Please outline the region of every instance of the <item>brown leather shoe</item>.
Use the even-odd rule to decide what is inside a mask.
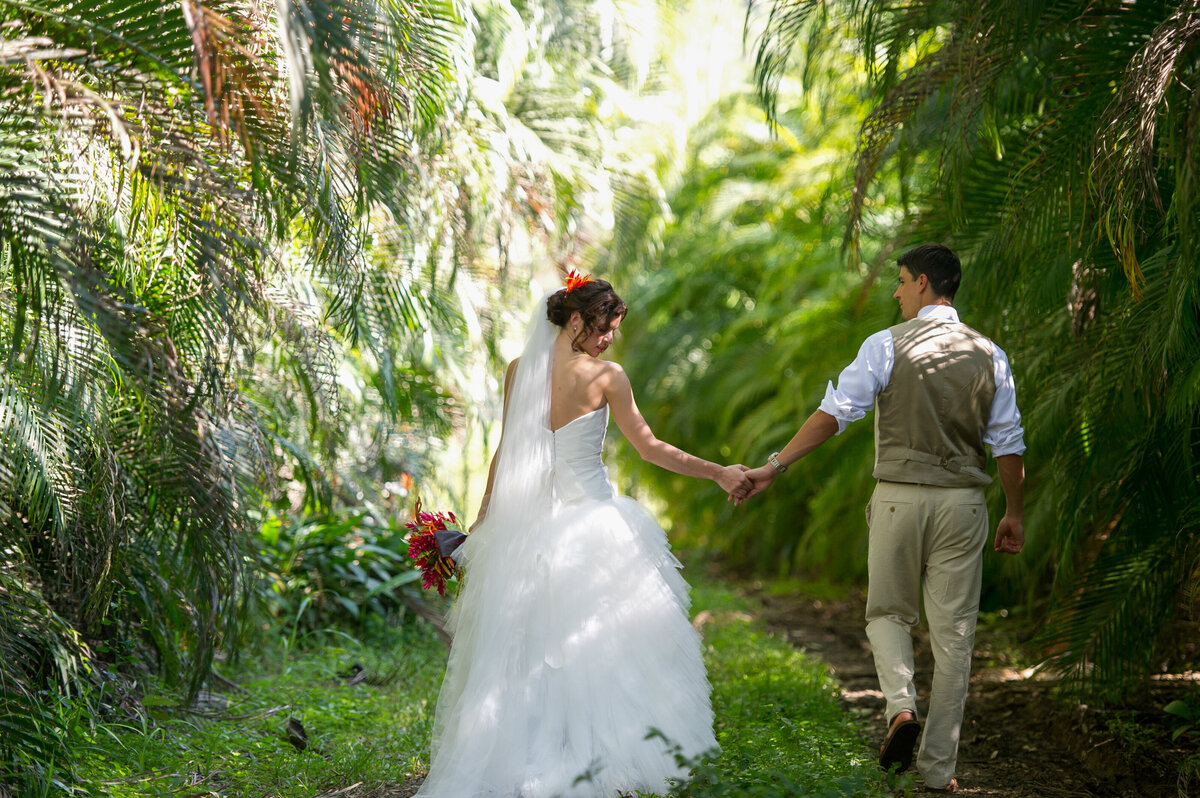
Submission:
[[[888,733],[880,749],[879,764],[884,771],[890,770],[895,765],[899,765],[895,772],[900,773],[908,769],[912,764],[914,748],[920,731],[920,724],[916,721],[914,712],[905,710],[898,713],[892,720]]]

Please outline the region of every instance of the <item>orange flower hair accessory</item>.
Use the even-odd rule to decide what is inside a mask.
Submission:
[[[569,293],[578,288],[592,281],[589,275],[580,276],[576,270],[572,269],[569,273],[566,280],[566,293]]]

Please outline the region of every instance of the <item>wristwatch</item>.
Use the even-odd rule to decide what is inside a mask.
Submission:
[[[769,454],[768,461],[780,474],[786,471],[788,467],[781,464],[778,459],[779,451]]]

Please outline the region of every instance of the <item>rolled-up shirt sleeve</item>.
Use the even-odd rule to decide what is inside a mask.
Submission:
[[[861,346],[855,360],[840,373],[836,387],[830,381],[819,409],[837,419],[839,435],[851,423],[865,417],[866,413],[874,409],[876,396],[886,387],[890,379],[894,357],[894,345],[891,331],[885,329],[867,338]]]
[[[989,420],[983,435],[983,442],[991,448],[993,458],[1009,454],[1023,454],[1025,450],[1024,433],[1021,423],[1021,415],[1017,406],[1015,384],[1010,364],[1006,355],[999,347],[993,345],[993,361],[996,389],[991,408]]]

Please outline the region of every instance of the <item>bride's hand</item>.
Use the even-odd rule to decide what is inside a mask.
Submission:
[[[716,479],[717,483],[729,494],[732,499],[740,501],[748,496],[753,486],[751,482],[746,476],[746,466],[738,465],[722,467]]]

